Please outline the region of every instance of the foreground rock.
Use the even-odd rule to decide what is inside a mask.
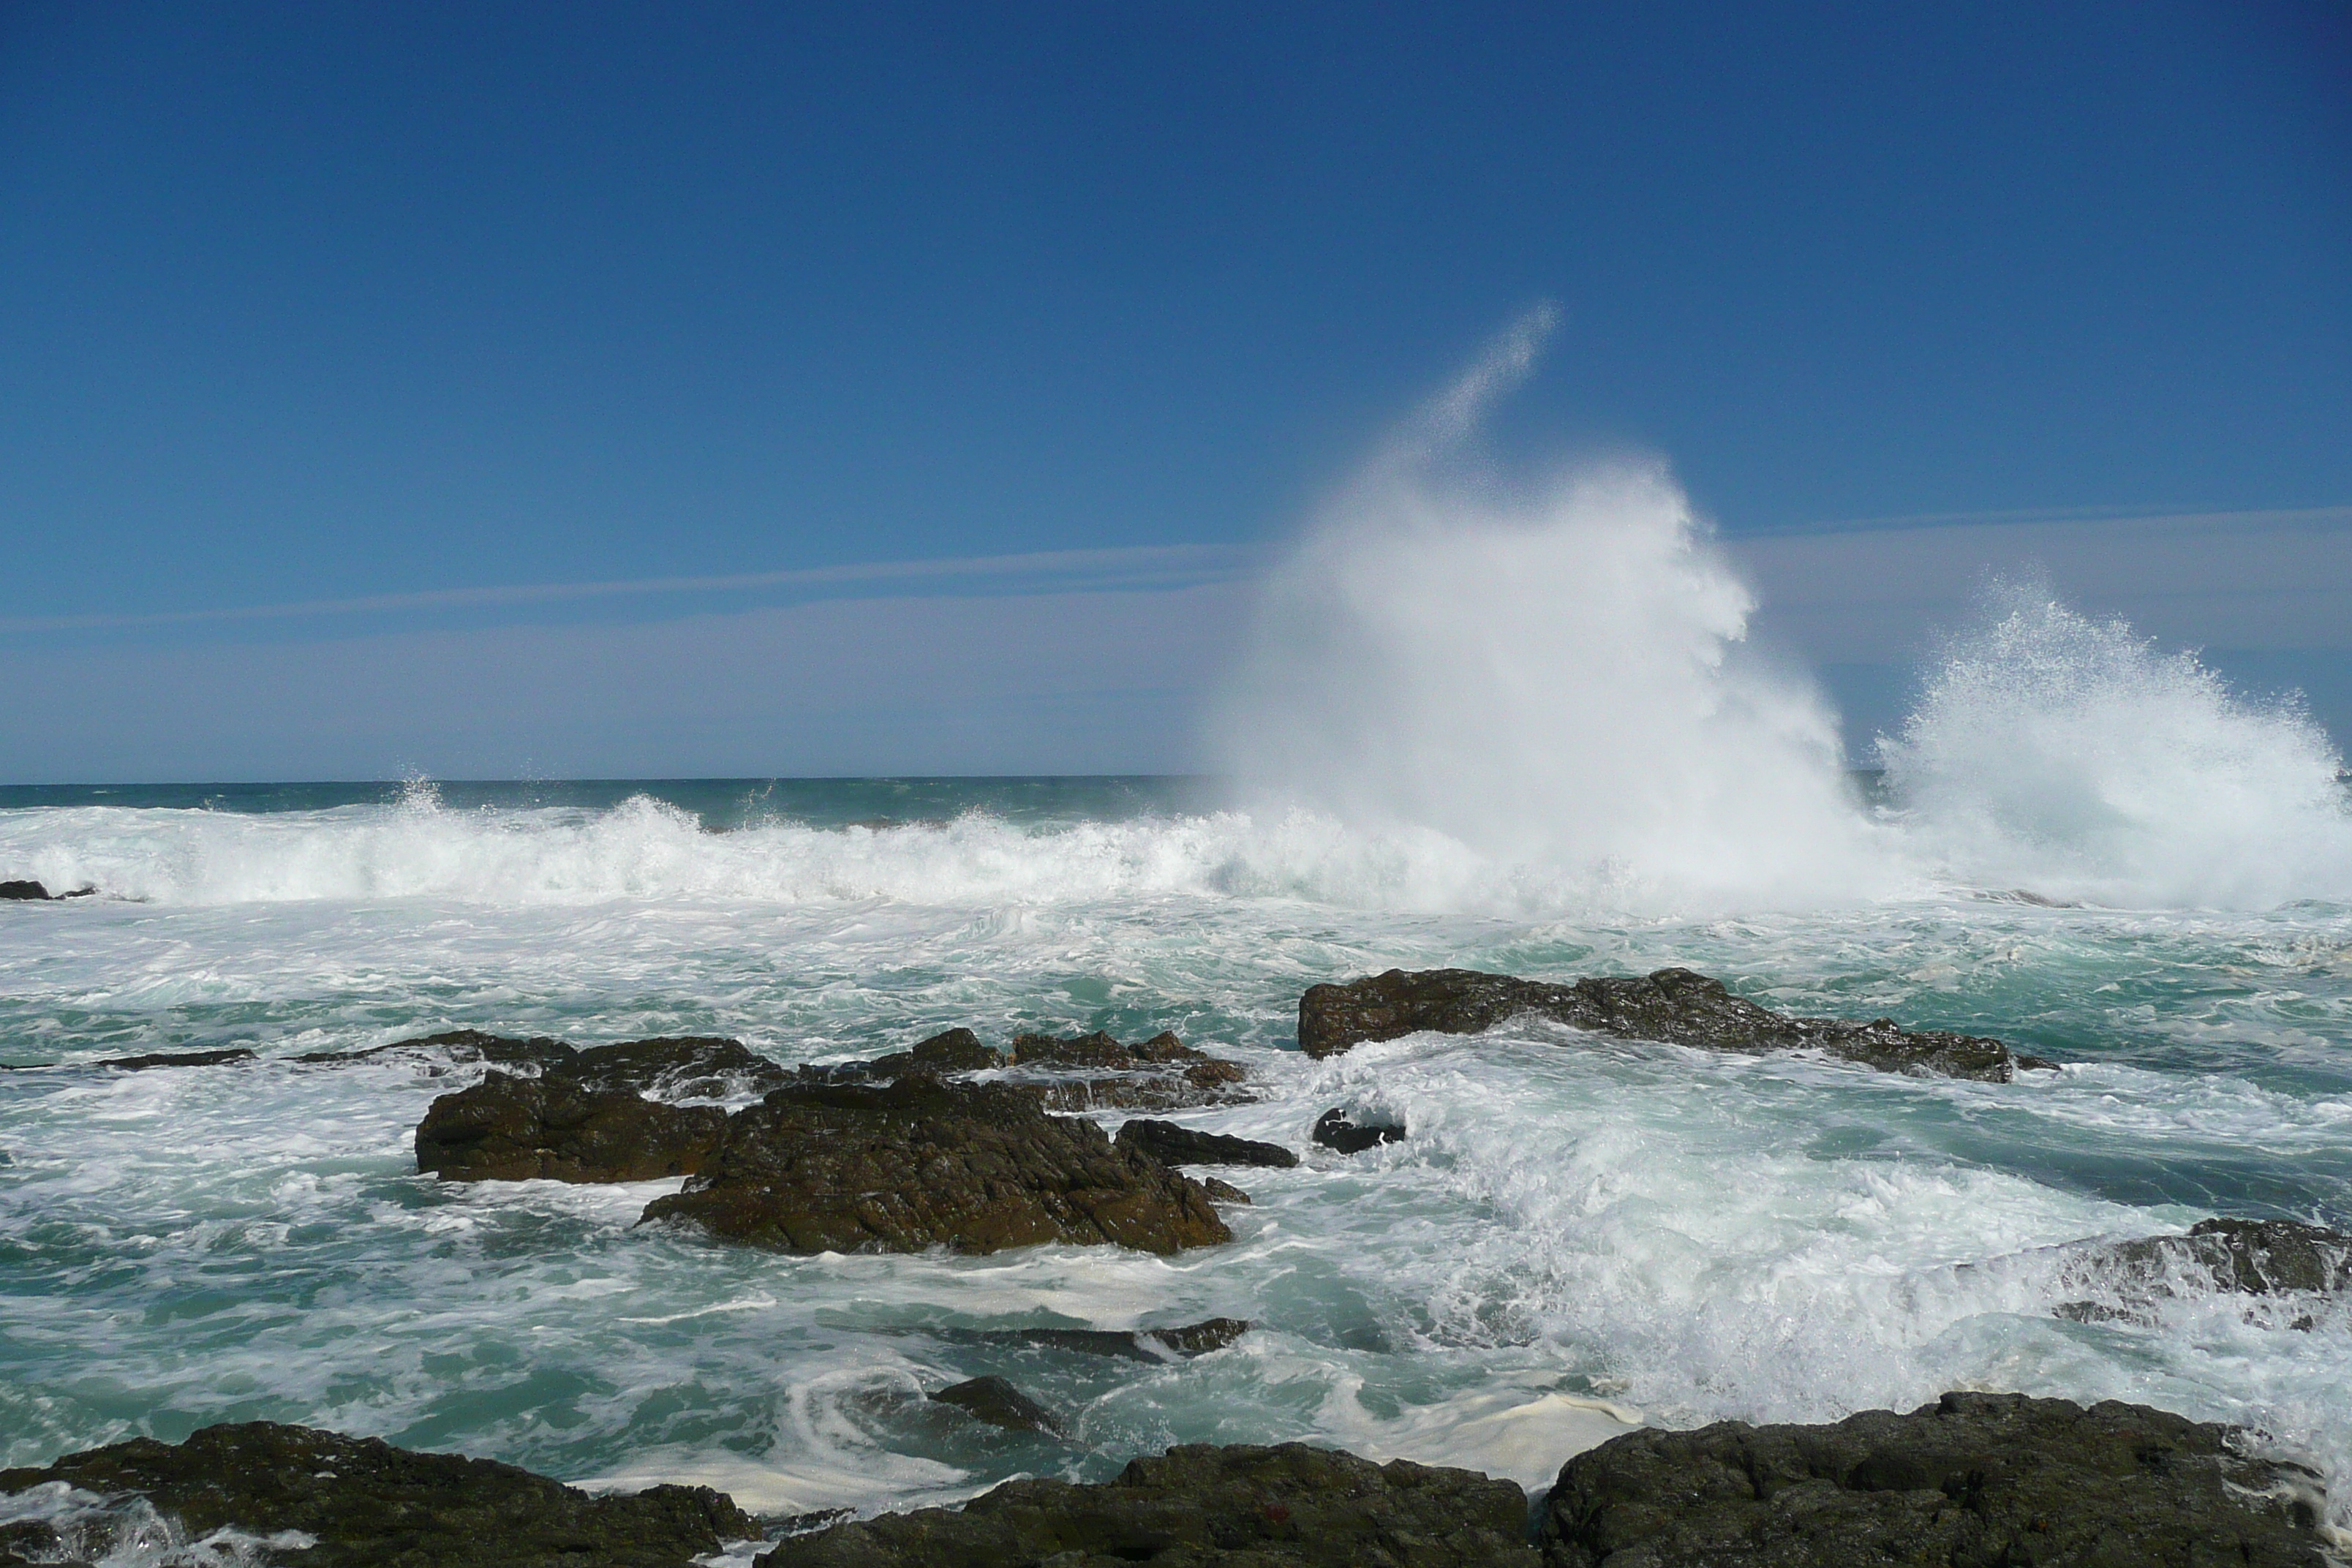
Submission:
[[[1304,1053],[1324,1058],[1367,1041],[1387,1040],[1420,1031],[1475,1035],[1521,1015],[1534,1015],[1578,1028],[1623,1037],[1749,1054],[1807,1048],[1883,1070],[2009,1082],[2020,1069],[2054,1068],[2053,1062],[2015,1053],[1997,1039],[1936,1031],[1906,1031],[1884,1017],[1865,1023],[1786,1016],[1732,994],[1722,983],[1685,969],[1668,968],[1640,977],[1589,978],[1564,985],[1469,970],[1392,971],[1342,984],[1320,984],[1307,988],[1300,1002],[1298,1038]]]
[[[1425,1467],[1401,1460],[1381,1467],[1347,1454],[1293,1444],[1271,1447],[1189,1446],[1133,1462],[1111,1483],[1081,1486],[1057,1480],[1014,1480],[956,1510],[935,1509],[849,1523],[784,1542],[757,1561],[761,1568],[863,1568],[888,1563],[911,1568],[983,1568],[1051,1563],[1057,1568],[1103,1568],[1155,1562],[1173,1568],[1282,1568],[1286,1565],[1379,1568],[1535,1568],[1537,1554],[1526,1545],[1527,1499],[1517,1485],[1463,1470]]]
[[[1120,1150],[1091,1121],[1048,1116],[1035,1097],[1003,1085],[950,1083],[921,1073],[882,1086],[806,1083],[788,1086],[729,1119],[721,1142],[683,1190],[648,1205],[643,1220],[686,1222],[718,1238],[787,1251],[919,1251],[936,1246],[975,1254],[1048,1242],[1120,1245],[1161,1254],[1231,1240],[1202,1185],[1131,1149]]]
[[[435,1100],[415,1132],[415,1148],[419,1172],[457,1181],[550,1179],[575,1183],[627,1182],[691,1174],[700,1169],[725,1133],[728,1115],[717,1107],[673,1105],[625,1090],[599,1090],[564,1075],[525,1079],[493,1070],[478,1086]]]
[[[176,1523],[191,1541],[231,1529],[265,1543],[205,1559],[317,1568],[467,1568],[489,1562],[518,1568],[679,1568],[730,1542],[757,1538],[760,1527],[725,1495],[702,1488],[659,1486],[632,1496],[593,1497],[511,1466],[462,1457],[407,1452],[383,1443],[291,1426],[255,1423],[208,1426],[176,1447],[143,1438],[68,1456],[48,1468],[0,1470],[0,1493],[58,1482],[110,1499],[132,1494]],[[25,1546],[51,1562],[68,1552],[98,1557],[110,1551],[103,1518],[88,1526]],[[315,1545],[268,1542],[291,1531],[313,1539]]]
[[[1211,1164],[1288,1168],[1297,1165],[1299,1157],[1292,1151],[1276,1144],[1206,1132],[1161,1121],[1129,1120],[1121,1126],[1114,1141],[1119,1147],[1132,1147],[1168,1165]]]
[[[2157,1563],[2241,1568],[2323,1568],[2315,1475],[2298,1467],[2245,1458],[2231,1450],[2229,1429],[2114,1401],[2089,1407],[2014,1394],[1952,1394],[1907,1415],[1866,1412],[1832,1426],[1753,1426],[1729,1421],[1692,1432],[1635,1431],[1570,1459],[1550,1495],[1540,1539],[1548,1568],[1876,1568],[1889,1563],[1939,1568],[2103,1568]]]

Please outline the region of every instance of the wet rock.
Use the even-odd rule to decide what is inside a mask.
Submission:
[[[803,1066],[798,1069],[798,1076],[806,1080],[835,1083],[892,1082],[912,1073],[926,1073],[943,1077],[1003,1068],[1007,1061],[1003,1054],[983,1044],[971,1029],[957,1027],[929,1037],[908,1049],[867,1061]]]
[[[782,1543],[759,1560],[759,1568],[860,1568],[888,1563],[911,1568],[989,1568],[1051,1563],[1057,1568],[1102,1568],[1155,1561],[1177,1568],[1535,1568],[1536,1553],[1525,1544],[1526,1499],[1518,1486],[1470,1472],[1397,1461],[1381,1467],[1344,1453],[1290,1443],[1276,1447],[1189,1446],[1131,1462],[1117,1479],[1098,1486],[1038,1479],[1010,1482],[956,1510],[934,1509],[848,1523]]]
[[[1212,1057],[1182,1043],[1172,1032],[1164,1032],[1140,1044],[1124,1045],[1104,1031],[1063,1039],[1034,1034],[1017,1037],[1008,1056],[1017,1081],[1029,1084],[1041,1093],[1047,1109],[1063,1111],[1116,1109],[1165,1110],[1242,1101],[1254,1098],[1244,1087],[1247,1072],[1238,1064]]]
[[[459,1029],[356,1051],[308,1053],[292,1059],[307,1065],[332,1065],[391,1056],[428,1058],[461,1064],[536,1068],[541,1076],[564,1078],[593,1092],[638,1092],[665,1100],[719,1098],[762,1092],[790,1080],[791,1072],[731,1038],[696,1037],[655,1037],[583,1049],[556,1038],[501,1037],[472,1029]]]
[[[1881,1069],[2008,1083],[2019,1069],[2054,1068],[2054,1062],[2015,1053],[1998,1039],[1937,1031],[1906,1031],[1885,1017],[1864,1023],[1784,1015],[1733,995],[1722,983],[1685,969],[1668,968],[1640,977],[1589,978],[1564,985],[1469,970],[1392,971],[1346,984],[1313,985],[1301,996],[1298,1037],[1303,1052],[1324,1058],[1366,1041],[1385,1040],[1417,1032],[1477,1034],[1517,1016],[1532,1014],[1571,1026],[1612,1036],[1749,1054],[1806,1048]]]
[[[726,1131],[727,1114],[718,1108],[672,1105],[625,1091],[595,1089],[567,1076],[551,1075],[527,1079],[492,1070],[478,1086],[435,1100],[416,1129],[415,1143],[419,1172],[450,1181],[551,1179],[576,1183],[625,1182],[691,1174],[701,1168]]]
[[[1344,1154],[1353,1154],[1386,1142],[1403,1141],[1408,1130],[1402,1123],[1380,1122],[1360,1124],[1353,1121],[1343,1108],[1332,1108],[1322,1114],[1314,1125],[1310,1135],[1313,1142]]]
[[[1299,1163],[1296,1152],[1280,1145],[1199,1131],[1163,1121],[1130,1120],[1122,1124],[1114,1141],[1122,1147],[1134,1147],[1168,1165],[1213,1164],[1290,1168]]]
[[[1008,1430],[1034,1432],[1058,1436],[1064,1431],[1063,1424],[1049,1409],[1027,1396],[1007,1380],[991,1375],[972,1379],[935,1392],[929,1397],[934,1401],[961,1408],[979,1420]]]
[[[1121,1245],[1163,1254],[1232,1239],[1202,1185],[1132,1150],[1119,1150],[1090,1121],[1050,1117],[1032,1096],[1001,1085],[955,1083],[917,1073],[881,1087],[796,1082],[730,1118],[720,1145],[683,1191],[649,1204],[644,1221],[683,1220],[718,1238],[787,1251],[919,1251],[937,1245],[970,1254],[1046,1242]]]
[[[93,884],[53,894],[41,881],[19,879],[0,881],[0,901],[59,901],[92,896],[98,891]]]
[[[2058,1305],[2055,1315],[2080,1322],[2148,1321],[2160,1303],[2188,1291],[2213,1290],[2252,1296],[2352,1294],[2352,1234],[2292,1221],[2219,1218],[2200,1222],[2185,1234],[2081,1247],[2061,1271],[2063,1284],[2096,1294]],[[2306,1315],[2291,1321],[2290,1327],[2309,1330],[2315,1321]]]
[[[176,1447],[142,1438],[65,1457],[48,1468],[0,1470],[0,1492],[13,1493],[56,1481],[103,1495],[136,1494],[197,1539],[226,1527],[262,1539],[299,1531],[316,1544],[261,1549],[261,1560],[288,1568],[467,1568],[488,1562],[513,1568],[686,1568],[696,1557],[760,1534],[759,1526],[723,1494],[701,1488],[658,1486],[634,1495],[593,1497],[520,1468],[492,1461],[401,1450],[383,1443],[270,1422],[208,1426]]]
[[[566,1042],[548,1037],[510,1037],[466,1027],[357,1050],[312,1052],[293,1057],[295,1062],[306,1065],[336,1065],[394,1056],[430,1058],[464,1065],[489,1064],[506,1067],[526,1067],[541,1070],[575,1058],[580,1052]]]
[[[1200,1177],[1204,1189],[1213,1203],[1251,1205],[1253,1201],[1247,1193],[1234,1185],[1213,1176]]]
[[[2233,1564],[2240,1568],[2322,1568],[2316,1474],[2296,1466],[2246,1458],[2232,1447],[2230,1429],[2115,1401],[2089,1407],[2015,1394],[1950,1394],[1908,1415],[1869,1411],[1833,1425],[1756,1426],[1727,1421],[1694,1432],[1635,1431],[1572,1458],[1562,1470],[1548,1503],[1540,1539],[1547,1568],[1858,1568],[1895,1563],[1951,1568],[2001,1564],[2094,1568],[2129,1563]]]
[[[147,1070],[160,1068],[205,1067],[256,1060],[256,1052],[247,1048],[228,1048],[210,1051],[155,1053],[102,1059],[95,1065],[123,1071]]]
[[[983,1331],[973,1337],[985,1341],[1017,1343],[1153,1363],[1189,1359],[1227,1347],[1249,1331],[1251,1324],[1244,1320],[1213,1318],[1188,1325],[1126,1331],[1109,1331],[1048,1328]]]

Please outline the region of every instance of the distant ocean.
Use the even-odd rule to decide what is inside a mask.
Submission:
[[[2244,1299],[2186,1292],[2149,1315],[2063,1317],[2058,1247],[2179,1230],[2214,1214],[2352,1223],[2352,884],[2336,883],[2340,797],[2273,825],[2297,850],[2279,864],[2200,866],[2192,831],[2116,846],[2111,824],[1905,860],[1873,891],[1798,900],[1675,900],[1615,872],[1511,865],[1450,837],[1238,799],[1204,778],[1048,778],[233,785],[0,789],[0,873],[95,897],[0,906],[0,1062],[55,1070],[0,1072],[0,1464],[28,1464],[122,1436],[261,1416],[506,1459],[574,1481],[707,1481],[766,1511],[896,1507],[968,1495],[1016,1472],[1102,1477],[1171,1442],[1306,1439],[1547,1482],[1567,1453],[1640,1422],[1826,1418],[1970,1386],[2134,1400],[2254,1426],[2352,1486],[2352,1324],[2339,1302],[2305,1328]],[[410,1133],[431,1100],[467,1080],[398,1062],[305,1068],[288,1058],[462,1026],[591,1044],[663,1034],[732,1035],[783,1063],[879,1054],[959,1024],[997,1045],[1022,1030],[1175,1033],[1251,1068],[1268,1097],[1180,1119],[1303,1151],[1297,1170],[1250,1170],[1234,1245],[1171,1257],[1053,1246],[985,1257],[774,1257],[631,1226],[656,1184],[440,1184],[415,1174]],[[1776,1008],[1991,1034],[2066,1065],[2004,1085],[1886,1075],[1806,1057],[1733,1058],[1513,1024],[1481,1037],[1412,1037],[1316,1063],[1294,1048],[1301,989],[1393,966],[1465,965],[1554,979],[1671,965],[1695,967]],[[1177,1323],[1225,1315],[1256,1326],[1230,1352],[1149,1365],[971,1338],[970,1329]],[[914,1393],[993,1372],[1074,1416],[1069,1444],[942,1421]],[[1859,831],[1925,844],[1924,816],[1967,824],[1946,793],[1845,790]],[[1308,1124],[1331,1105],[1405,1121],[1407,1140],[1346,1158],[1309,1145]],[[109,1055],[238,1047],[259,1063],[122,1074],[79,1067]],[[2189,755],[2146,793],[2196,800],[2220,763]],[[2180,897],[2185,879],[2255,872],[2258,898]]]

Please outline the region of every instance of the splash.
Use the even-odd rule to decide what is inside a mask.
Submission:
[[[2166,654],[2120,619],[2093,620],[2032,584],[1998,586],[1975,626],[1952,639],[1930,670],[1920,700],[1897,734],[1878,743],[1913,842],[1969,880],[2113,904],[2269,907],[2295,898],[2352,898],[2352,823],[2337,777],[2342,760],[2324,731],[2292,697],[2264,703],[2242,699],[2190,652]]]
[[[1844,784],[1835,717],[1808,681],[1774,668],[1746,645],[1753,600],[1663,464],[1637,459],[1597,464],[1525,488],[1477,472],[1464,451],[1485,405],[1527,370],[1547,314],[1518,324],[1461,381],[1434,400],[1302,541],[1265,587],[1254,643],[1215,724],[1231,771],[1275,797],[1305,803],[1377,833],[1436,832],[1496,864],[1556,868],[1605,903],[1688,909],[1844,899],[1887,889],[1893,874]]]

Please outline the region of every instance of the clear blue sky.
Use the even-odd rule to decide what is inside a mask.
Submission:
[[[197,748],[121,751],[142,689],[193,658],[551,624],[625,626],[769,605],[775,592],[488,600],[222,623],[136,618],[362,597],[1131,546],[1248,546],[1285,529],[1387,426],[1531,300],[1556,300],[1562,319],[1543,370],[1503,412],[1497,441],[1521,455],[1630,444],[1663,452],[1730,536],[1922,513],[2270,511],[2352,504],[2352,7],[2135,3],[1984,5],[0,5],[0,684],[19,706],[0,776],[222,771],[233,763]],[[436,742],[429,724],[369,746],[245,752],[258,771],[520,765],[504,753]],[[675,770],[792,771],[798,754],[698,752],[682,739]],[[903,767],[929,755],[843,741],[797,765]],[[576,771],[627,770],[584,732],[541,751]],[[104,665],[66,708],[27,705],[26,689]],[[1066,743],[1046,762],[1127,757]]]

